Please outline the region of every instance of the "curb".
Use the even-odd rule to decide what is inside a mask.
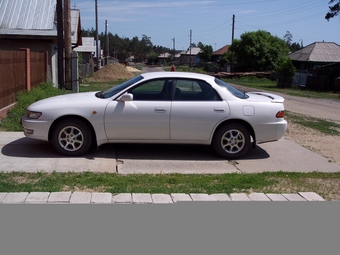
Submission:
[[[248,194],[244,193],[233,193],[228,195],[223,193],[215,194],[210,194],[192,193],[188,194],[182,193],[160,194],[140,193],[126,193],[114,194],[108,193],[86,192],[19,192],[15,193],[0,193],[0,204],[173,204],[178,202],[203,201],[217,201],[221,202],[234,201],[326,201],[321,196],[314,192],[305,192],[277,194],[267,193],[252,193]]]

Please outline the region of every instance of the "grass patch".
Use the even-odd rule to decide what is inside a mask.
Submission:
[[[238,193],[242,192],[247,193],[255,192],[272,193],[293,193],[307,191],[316,192],[326,199],[330,200],[339,197],[339,187],[340,173],[304,173],[268,172],[252,174],[236,174],[238,173],[216,175],[210,174],[205,175],[199,174],[144,174],[122,175],[114,173],[94,173],[90,172],[78,173],[46,173],[42,172],[34,173],[13,172],[11,173],[0,173],[0,192],[49,192],[72,191],[107,192],[114,194],[123,193],[161,193],[165,194],[176,193],[205,193],[209,194],[218,193]]]
[[[109,89],[122,83],[127,80],[118,80],[103,82],[88,82],[87,83],[86,78],[81,85],[80,83],[79,90],[79,92],[83,92],[98,91],[104,91]]]
[[[0,173],[0,192],[18,192],[22,191],[31,192],[35,191],[46,192],[86,190],[115,193],[163,193],[167,194],[172,193],[231,193],[240,189],[261,188],[264,186],[273,185],[276,181],[265,179],[263,175],[247,175],[235,174],[213,175],[198,175],[192,174],[188,175],[178,174],[158,174],[154,175],[148,174],[142,174],[124,175],[108,173],[93,173],[89,172],[79,173],[57,173],[55,172],[50,174],[41,172],[37,173],[33,173],[13,172],[14,173]]]
[[[27,107],[31,104],[35,102],[46,98],[64,94],[71,93],[71,91],[63,90],[53,87],[53,85],[49,83],[41,83],[41,84],[29,91],[22,91],[17,94],[17,102],[15,106],[7,112],[7,117],[0,122],[0,131],[23,131],[20,121],[21,117],[25,114]],[[126,80],[118,80],[102,83],[97,82],[85,83],[80,86],[79,91],[82,92],[97,91],[106,90],[121,83]]]
[[[202,73],[206,73],[206,71],[204,71],[204,68],[194,67],[190,67],[187,65],[181,65],[183,66],[178,66],[175,71],[180,72],[185,72]],[[163,70],[166,71],[171,71],[171,65],[169,66],[163,66]]]
[[[291,88],[277,88],[277,81],[273,81],[269,79],[265,78],[249,77],[242,77],[239,79],[222,79],[231,84],[235,84],[259,90],[264,90],[273,92],[277,92],[293,96],[303,97],[310,98],[316,98],[335,99],[339,99],[339,94],[331,92],[324,92],[312,91],[302,87],[297,87],[295,86]]]
[[[317,130],[323,133],[323,134],[335,136],[340,136],[340,124],[323,119],[313,117],[288,111],[287,110],[285,115],[288,121],[289,120],[290,120],[295,123],[312,129]]]
[[[17,94],[17,102],[14,107],[7,112],[7,117],[0,122],[0,126],[1,130],[8,131],[22,131],[23,129],[20,123],[21,117],[26,113],[26,109],[29,105],[35,102],[49,97],[70,93],[70,91],[62,90],[55,88],[52,84],[46,83],[43,83],[29,91],[22,91]]]

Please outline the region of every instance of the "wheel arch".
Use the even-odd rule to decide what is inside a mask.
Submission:
[[[77,119],[82,121],[90,128],[93,139],[92,144],[92,146],[95,146],[96,144],[97,139],[95,130],[94,130],[93,126],[86,118],[76,115],[67,115],[63,116],[58,118],[59,119],[54,120],[49,130],[48,136],[48,140],[51,141],[52,139],[52,133],[55,127],[59,122],[64,120],[67,119],[73,119],[71,120]]]
[[[213,135],[212,140],[213,142],[216,133],[219,129],[222,126],[228,123],[238,123],[244,125],[248,130],[250,134],[250,135],[253,139],[252,147],[254,148],[256,144],[256,137],[255,132],[253,128],[247,121],[240,119],[229,119],[220,123],[216,128]]]

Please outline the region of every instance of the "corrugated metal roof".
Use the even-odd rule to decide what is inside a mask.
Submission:
[[[167,52],[162,54],[161,54],[157,57],[160,58],[169,58],[167,57],[171,56],[171,54]]]
[[[54,22],[56,7],[56,0],[0,0],[0,29],[8,29],[31,30],[56,30],[56,26]]]
[[[81,52],[96,52],[96,43],[94,37],[82,37],[82,46],[77,46],[79,47],[74,48],[74,51]]]
[[[225,45],[225,46],[221,48],[214,52],[213,51],[213,55],[223,55],[223,53],[228,52],[230,45]]]
[[[81,31],[78,30],[81,30],[80,17],[80,11],[78,10],[72,9],[71,12],[71,25],[72,43],[75,44],[76,44],[78,40],[79,35],[77,34]]]
[[[292,60],[306,62],[320,62],[333,63],[340,62],[340,46],[335,43],[331,42],[316,42],[314,43],[309,45],[295,52],[290,54],[289,56]]]
[[[194,55],[194,56],[203,51],[198,47],[191,47],[191,51],[190,48],[188,50],[184,51],[183,51],[179,54],[184,55]]]

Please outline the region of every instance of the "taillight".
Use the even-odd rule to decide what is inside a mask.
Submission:
[[[286,111],[280,111],[276,114],[276,118],[284,118],[285,112]]]

